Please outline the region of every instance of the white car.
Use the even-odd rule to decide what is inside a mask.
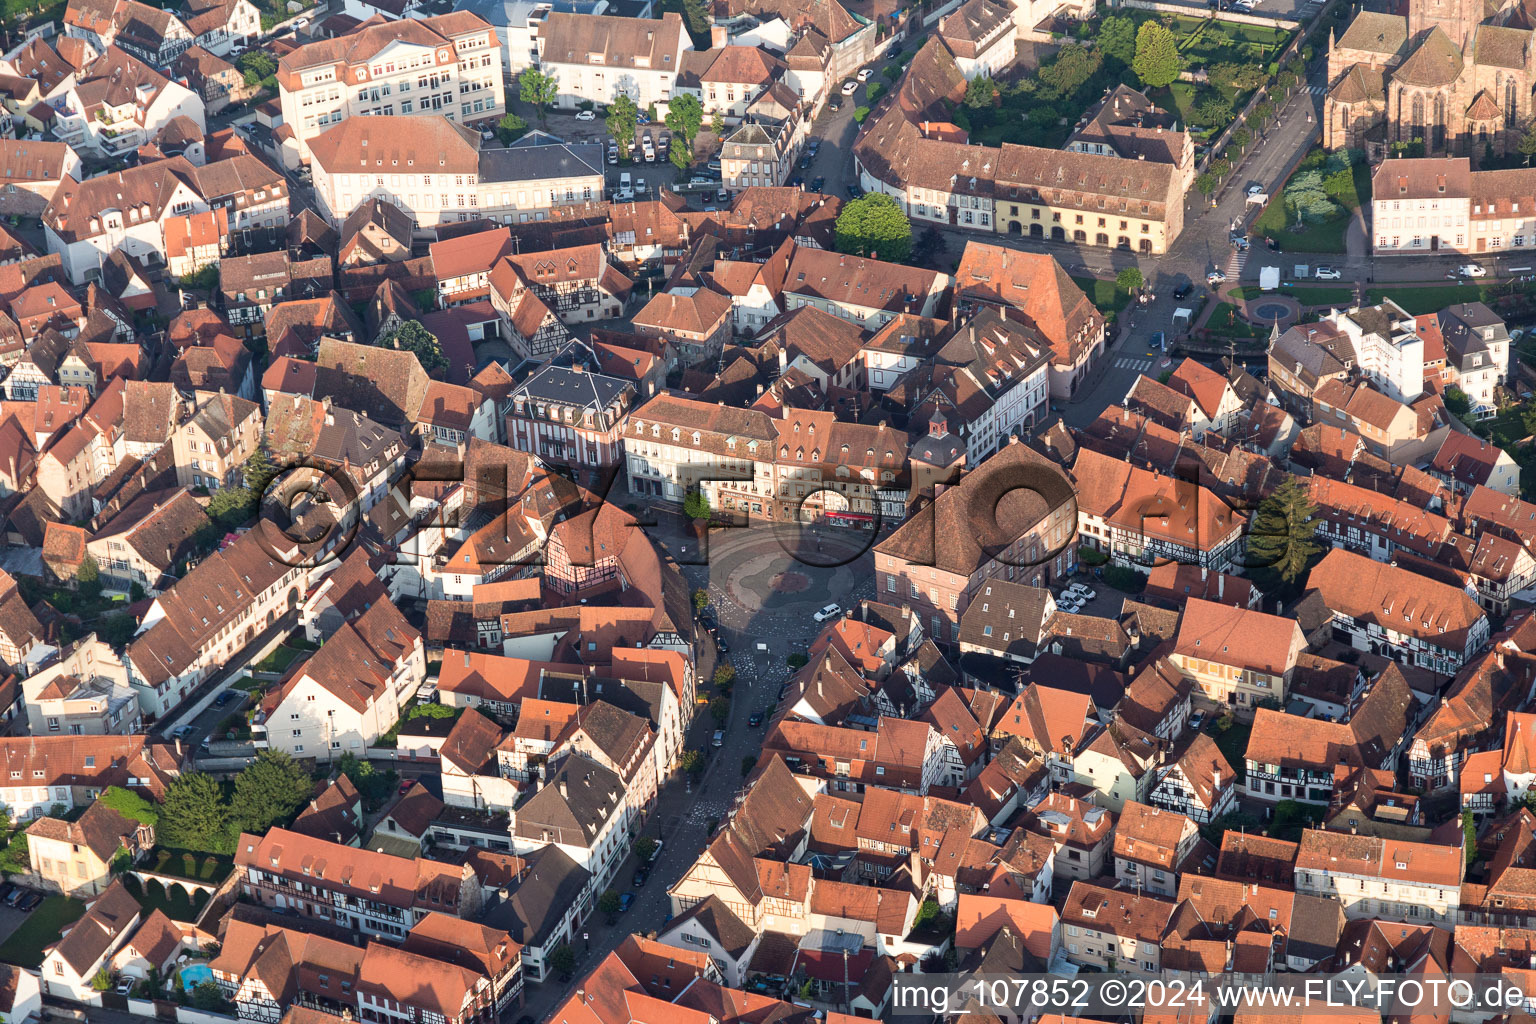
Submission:
[[[1461,276],[1472,277],[1481,277],[1486,276],[1487,271],[1484,267],[1474,264],[1469,264],[1458,267],[1458,272]]]
[[[595,112],[591,110],[582,110],[575,115],[575,119],[579,121],[595,121],[596,117]]]
[[[873,74],[873,70],[869,68],[861,68],[856,77],[859,82],[867,82]]]
[[[1080,602],[1073,596],[1069,595],[1064,595],[1061,599],[1057,601],[1057,609],[1068,614],[1073,614],[1079,611],[1082,606]]]
[[[629,188],[621,188],[612,195],[613,201],[621,203],[634,201],[635,197],[634,191]]]
[[[848,80],[843,85],[841,90],[843,95],[852,95],[858,89],[858,83],[853,80]]]
[[[648,188],[646,181],[643,177],[636,177],[634,184],[634,191],[637,196],[644,196],[647,192]]]
[[[1340,280],[1342,276],[1338,269],[1327,266],[1320,266],[1315,269],[1314,278],[1320,280]]]
[[[839,605],[834,603],[828,605],[821,609],[812,616],[817,623],[822,623],[830,619],[837,617],[842,614],[842,610]]]

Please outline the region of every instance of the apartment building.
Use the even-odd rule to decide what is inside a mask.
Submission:
[[[598,373],[578,364],[570,366],[547,365],[528,378],[511,393],[506,421],[507,444],[512,448],[533,454],[548,464],[574,466],[611,466],[622,460],[625,419],[636,397],[632,382]]]
[[[1197,598],[1185,601],[1173,652],[1168,655],[1170,661],[1194,683],[1195,690],[1205,704],[1229,709],[1246,716],[1262,701],[1286,702],[1289,682],[1299,655],[1308,645],[1296,620]]]
[[[1063,949],[1070,961],[1107,971],[1120,970],[1137,973],[1154,973],[1160,970],[1162,946],[1176,907],[1174,902],[1075,880],[1062,908]]]
[[[481,884],[471,867],[420,858],[413,860],[330,842],[275,827],[262,836],[242,834],[236,844],[235,865],[240,874],[239,893],[265,907],[289,911],[300,920],[309,917],[360,936],[401,940],[430,913],[445,913],[468,919],[479,913],[483,899]]]
[[[1473,170],[1468,156],[1383,160],[1372,178],[1372,218],[1375,255],[1391,255],[1445,251],[1470,254],[1510,252],[1514,256],[1536,247],[1536,178],[1527,167],[1499,170]]]
[[[1310,574],[1307,582],[1331,614],[1334,634],[1357,648],[1445,675],[1453,675],[1490,641],[1490,624],[1484,612],[1466,591],[1393,565],[1385,564],[1338,547],[1327,553]]]
[[[874,549],[877,594],[885,601],[908,603],[935,641],[960,642],[962,615],[993,581],[1046,588],[1076,571],[1074,539],[1076,526],[1070,485],[1053,465],[1023,444],[1010,444],[922,507]],[[1027,481],[1044,506],[1002,501],[993,513],[992,522],[977,522],[972,515],[973,504],[1004,480]]]
[[[540,71],[555,78],[558,86],[555,107],[573,109],[582,101],[605,105],[625,94],[644,112],[651,104],[665,104],[671,97],[682,70],[683,54],[694,47],[678,13],[668,12],[658,19],[552,11],[545,19],[536,38]]]
[[[50,663],[21,681],[30,732],[34,736],[61,735],[128,736],[139,732],[142,718],[137,698],[122,660],[110,645],[101,641],[92,633],[63,651]]]
[[[307,43],[282,56],[276,73],[284,125],[292,127],[299,162],[310,163],[312,140],[347,118],[369,116],[443,117],[466,125],[497,121],[506,112],[501,49],[494,28],[474,14],[458,10],[447,14],[368,24],[346,35]],[[413,129],[403,124],[402,141]]]
[[[205,128],[205,112],[202,97],[114,45],[70,75],[45,101],[53,113],[51,132],[56,139],[79,151],[109,160],[121,158],[154,139],[174,119],[186,117],[200,134]]]
[[[1471,399],[1473,417],[1485,418],[1496,413],[1496,390],[1505,383],[1509,368],[1509,355],[1512,345],[1506,323],[1482,302],[1454,304],[1439,312],[1437,320],[1445,350],[1446,368],[1451,382]]]
[[[215,489],[243,484],[242,468],[261,441],[263,419],[260,405],[231,394],[197,391],[191,413],[176,429],[171,438],[179,486]]]
[[[1309,829],[1303,832],[1295,866],[1296,893],[1338,901],[1350,920],[1374,918],[1389,921],[1455,926],[1467,856],[1460,847]]]
[[[938,314],[941,301],[951,284],[950,276],[941,272],[895,264],[804,246],[794,247],[782,289],[786,312],[809,305],[873,331],[902,313],[930,317]]]
[[[91,804],[104,790],[114,785],[130,788],[152,797],[162,796],[167,783],[182,769],[178,753],[167,746],[149,743],[146,735],[73,735],[62,733],[0,739],[0,800],[15,821],[30,820],[48,814],[56,803],[70,809]]]

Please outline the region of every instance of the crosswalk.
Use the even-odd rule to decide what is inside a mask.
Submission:
[[[1323,85],[1309,85],[1307,91],[1315,95],[1324,95],[1327,91],[1327,86]]]
[[[1132,370],[1138,372],[1143,372],[1153,365],[1155,358],[1144,358],[1120,357],[1115,360],[1113,364],[1115,368]]]
[[[1234,249],[1231,253],[1224,271],[1229,282],[1236,282],[1240,280],[1242,271],[1246,264],[1248,256],[1248,249]]]

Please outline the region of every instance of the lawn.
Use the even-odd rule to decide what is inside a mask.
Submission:
[[[295,638],[288,641],[252,667],[254,671],[280,673],[286,670],[291,663],[303,653],[316,650],[318,646],[300,638]]]
[[[31,969],[40,966],[46,946],[58,940],[61,931],[84,915],[86,908],[84,903],[61,895],[47,897],[0,947],[0,961]]]
[[[206,892],[199,892],[195,898],[189,898],[185,889],[178,885],[164,886],[155,879],[141,886],[137,878],[132,876],[123,876],[124,888],[139,902],[146,917],[158,908],[174,921],[190,922],[195,920],[210,898]]]
[[[177,851],[161,848],[155,851],[154,860],[144,863],[144,869],[156,873],[176,876],[211,883],[217,883],[227,877],[233,869],[233,859],[210,854],[200,856],[188,851]]]
[[[1252,232],[1257,235],[1276,239],[1283,251],[1342,254],[1346,252],[1346,235],[1353,214],[1370,194],[1370,166],[1363,158],[1352,164],[1353,191],[1332,196],[1336,204],[1337,215],[1325,220],[1315,220],[1301,223],[1286,199],[1285,190],[1297,175],[1317,170],[1326,176],[1329,155],[1320,149],[1314,149],[1302,160],[1286,183],[1271,199],[1253,225]]]
[[[1331,286],[1288,286],[1283,290],[1304,305],[1335,305],[1352,303],[1354,299],[1354,288]]]
[[[1220,718],[1207,727],[1223,756],[1234,771],[1239,782],[1245,776],[1245,755],[1252,727],[1232,719],[1230,727],[1222,731],[1217,731]]]
[[[1129,292],[1119,286],[1115,280],[1106,280],[1088,277],[1073,277],[1072,279],[1102,314],[1108,316],[1119,313],[1130,300]]]
[[[1221,302],[1212,312],[1204,327],[1207,332],[1225,337],[1239,339],[1256,339],[1267,336],[1269,329],[1252,325],[1241,315],[1241,311],[1233,303]]]
[[[1389,298],[1411,315],[1421,315],[1435,312],[1455,303],[1464,302],[1485,301],[1484,286],[1471,284],[1401,287],[1391,288],[1372,288],[1367,291],[1367,301],[1373,305]]]

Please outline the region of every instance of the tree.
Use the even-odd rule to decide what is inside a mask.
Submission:
[[[1102,69],[1103,55],[1096,49],[1089,49],[1075,43],[1070,43],[1062,47],[1054,61],[1041,67],[1036,76],[1054,91],[1057,97],[1070,100]]]
[[[519,90],[521,101],[535,106],[541,125],[546,122],[548,108],[558,96],[558,86],[553,76],[545,74],[535,69],[530,68],[523,71],[519,77]]]
[[[679,767],[683,772],[696,778],[703,773],[705,765],[705,758],[700,750],[686,750],[679,756]]]
[[[199,1010],[206,1012],[212,1012],[217,1011],[224,1007],[226,1001],[222,991],[217,983],[213,981],[204,981],[197,984],[191,992],[191,1000],[194,1007]]]
[[[710,714],[715,720],[718,726],[723,727],[730,714],[730,700],[722,696],[713,698],[709,705]]]
[[[509,145],[528,131],[529,127],[526,121],[514,113],[508,112],[498,121],[497,132],[501,142],[505,145]]]
[[[741,775],[745,778],[752,772],[757,762],[757,757],[751,755],[747,755],[742,758],[741,765]]]
[[[1126,267],[1117,274],[1116,281],[1117,287],[1126,292],[1133,292],[1142,287],[1144,282],[1142,272],[1137,267]]]
[[[638,860],[643,863],[648,862],[654,855],[658,845],[656,840],[647,836],[643,836],[635,841],[634,851]]]
[[[382,347],[391,347],[413,352],[428,376],[435,377],[441,375],[448,369],[448,361],[436,336],[432,335],[418,320],[405,320],[397,327],[381,333],[376,343]]]
[[[1198,191],[1207,196],[1211,195],[1219,186],[1219,179],[1214,175],[1208,172],[1199,175],[1196,180],[1195,184]]]
[[[627,161],[638,124],[639,111],[634,101],[629,95],[621,93],[607,108],[606,124],[609,132],[618,144],[621,157]]]
[[[1215,175],[1219,178],[1224,177],[1231,171],[1231,163],[1226,157],[1214,159],[1208,166],[1209,172]]]
[[[705,520],[709,518],[712,511],[707,496],[701,491],[692,491],[685,496],[684,505],[684,514],[693,520]]]
[[[1263,86],[1265,79],[1265,70],[1261,63],[1221,63],[1210,69],[1209,76],[1214,83],[1237,92],[1249,92]]]
[[[93,596],[99,594],[101,587],[99,565],[93,555],[85,554],[76,574],[76,583],[81,592]]]
[[[1135,54],[1132,64],[1133,71],[1143,84],[1152,88],[1163,88],[1177,80],[1182,67],[1182,58],[1177,49],[1176,38],[1171,31],[1154,21],[1147,21],[1142,24],[1137,34]]]
[[[240,56],[236,65],[242,73],[247,86],[253,88],[266,86],[275,74],[277,64],[271,55],[261,50],[251,49]]]
[[[702,126],[703,118],[703,110],[700,100],[690,93],[678,93],[670,101],[664,123],[674,134],[674,148],[679,138],[682,142],[682,147],[691,159],[694,140]]]
[[[853,113],[853,118],[858,125],[862,125],[867,118],[871,109],[867,106],[857,106]]]
[[[1471,411],[1471,402],[1469,396],[1460,389],[1454,386],[1448,387],[1444,396],[1444,402],[1446,409],[1458,418],[1464,417]]]
[[[562,943],[551,952],[548,959],[548,965],[553,972],[562,978],[568,978],[573,975],[576,968],[576,956],[569,943]]]
[[[377,771],[370,762],[361,760],[349,752],[344,754],[334,762],[339,774],[347,777],[367,800],[376,801],[386,796],[391,785],[386,775]]]
[[[1232,113],[1231,102],[1218,94],[1208,97],[1195,107],[1190,118],[1191,124],[1198,128],[1216,129],[1222,127],[1230,121]]]
[[[903,262],[909,257],[912,247],[912,231],[910,221],[893,198],[882,193],[872,193],[844,204],[835,224],[836,246],[840,252],[871,257],[889,262]]]
[[[1530,165],[1532,157],[1536,155],[1536,120],[1527,125],[1518,142],[1516,149],[1525,159],[1526,165]]]
[[[207,773],[192,771],[177,775],[167,786],[156,831],[160,844],[168,847],[203,852],[226,853],[234,850],[229,828],[229,810],[224,804],[219,783]]]
[[[98,803],[130,820],[153,826],[158,822],[159,813],[155,806],[135,793],[120,786],[111,786],[100,794],[97,799]]]
[[[256,761],[244,769],[236,779],[231,803],[230,816],[232,829],[259,834],[264,832],[276,822],[287,818],[308,800],[313,790],[313,783],[306,771],[284,751],[267,749],[261,752]]]
[[[110,974],[105,966],[102,966],[92,978],[90,983],[93,990],[100,992],[106,992],[111,988],[112,982]]]
[[[6,846],[0,852],[0,872],[9,875],[28,872],[31,868],[30,858],[28,850],[28,838],[25,832],[17,832],[10,839]]]
[[[1245,148],[1251,140],[1251,133],[1245,128],[1235,128],[1229,138],[1230,143],[1240,150]]]
[[[614,889],[608,889],[598,898],[597,909],[602,913],[609,916],[616,915],[620,909],[620,896]]]
[[[713,675],[714,685],[718,688],[729,688],[733,683],[736,677],[736,671],[731,663],[723,662],[717,666]]]
[[[722,137],[724,135],[726,128],[723,111],[718,109],[713,112],[711,120],[711,132],[718,137]]]
[[[1469,808],[1462,813],[1462,824],[1465,863],[1470,866],[1477,858],[1477,830],[1474,815]],[[1526,797],[1530,799],[1530,792]]]
[[[708,606],[710,601],[709,593],[702,589],[693,591],[692,598],[696,614],[702,613]]]
[[[1314,539],[1318,526],[1317,509],[1312,502],[1306,485],[1294,476],[1289,478],[1258,506],[1248,537],[1249,568],[1258,570],[1261,575],[1273,575],[1288,585],[1292,584],[1305,572],[1309,560],[1322,549]]]
[[[787,656],[786,661],[787,667],[792,671],[797,670],[805,666],[808,662],[808,657],[803,653],[796,652]]]
[[[983,75],[971,80],[967,85],[963,100],[965,106],[974,109],[980,109],[993,106],[996,91],[996,86],[991,76]]]
[[[1131,18],[1120,16],[1110,16],[1102,21],[1097,37],[1098,48],[1122,66],[1129,67],[1133,63],[1136,50],[1136,24]]]
[[[687,147],[682,145],[678,145],[670,147],[668,159],[679,172],[686,172],[691,162],[691,155]]]
[[[1268,100],[1261,100],[1252,107],[1248,121],[1249,125],[1257,130],[1262,128],[1267,121],[1275,114],[1274,104]]]

